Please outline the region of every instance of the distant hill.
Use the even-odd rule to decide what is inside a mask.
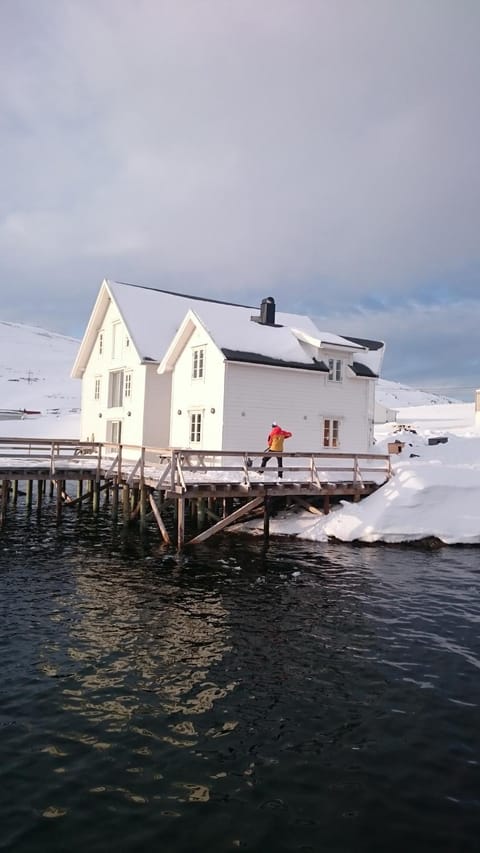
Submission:
[[[43,414],[65,414],[78,411],[80,407],[81,385],[79,381],[70,378],[70,372],[79,347],[79,340],[64,336],[35,327],[19,324],[0,321],[0,409],[26,409],[30,411],[39,411]]]
[[[438,395],[421,391],[400,383],[383,379],[379,379],[377,383],[376,392],[376,398],[377,402],[391,409],[398,409],[413,406],[420,406],[446,404],[455,404],[462,401],[442,395]]]

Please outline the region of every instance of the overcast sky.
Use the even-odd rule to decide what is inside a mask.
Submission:
[[[480,0],[151,0],[0,0],[0,264],[2,295],[0,319],[37,324],[80,337],[103,277],[254,304],[267,294],[275,297],[279,309],[322,315],[333,332],[358,334],[386,340],[385,377],[424,387],[449,388],[452,395],[469,398],[469,388],[480,387],[479,327],[480,209]]]

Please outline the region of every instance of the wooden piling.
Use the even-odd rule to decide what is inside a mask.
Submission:
[[[266,495],[264,499],[263,532],[265,541],[269,541],[270,531],[270,498]]]
[[[0,520],[0,527],[3,528],[6,522],[7,508],[8,499],[9,481],[7,480],[2,480],[1,491],[1,497]]]
[[[119,492],[118,479],[116,476],[113,481],[112,488],[112,501],[111,505],[112,511],[112,517],[116,522],[118,515]]]
[[[38,479],[37,484],[37,512],[39,513],[41,512],[42,504],[42,500],[44,489],[44,481]]]
[[[56,522],[59,523],[61,519],[62,513],[62,507],[63,503],[62,494],[62,480],[56,480]]]
[[[123,483],[122,490],[122,500],[123,518],[126,523],[130,518],[130,489],[127,483]]]
[[[182,550],[184,546],[185,538],[185,498],[179,497],[177,501],[177,549]]]

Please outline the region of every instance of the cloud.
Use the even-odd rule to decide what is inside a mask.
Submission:
[[[479,271],[480,174],[478,168],[480,54],[477,37],[480,14],[478,0],[363,0],[362,4],[344,0],[122,0],[43,0],[18,0],[0,9],[0,106],[2,142],[0,216],[0,272],[13,288],[4,305],[12,320],[29,319],[51,304],[56,326],[72,332],[72,306],[86,318],[102,276],[253,302],[271,292],[284,309],[335,312],[338,307],[396,307],[406,300],[432,304],[475,298]]]
[[[480,317],[480,299],[470,299],[433,305],[424,305],[409,301],[401,306],[369,310],[361,309],[329,316],[328,321],[341,334],[373,338],[386,341],[385,357],[382,374],[385,378],[400,381],[427,390],[435,390],[459,399],[472,400],[474,390],[480,387],[480,357],[477,346]]]

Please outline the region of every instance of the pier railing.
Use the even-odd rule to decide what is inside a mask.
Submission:
[[[90,470],[96,480],[102,478],[150,485],[177,494],[185,493],[196,484],[232,484],[247,490],[261,482],[268,483],[277,482],[279,472],[277,458],[283,462],[282,479],[284,483],[298,482],[308,484],[313,488],[343,482],[359,486],[366,482],[381,484],[391,476],[391,463],[389,454],[330,451],[306,452],[288,452],[267,454],[270,463],[259,473],[263,451],[200,450],[189,448],[163,448],[99,442],[83,442],[71,439],[46,439],[0,438],[0,470],[17,469],[42,469],[44,476],[64,476],[79,470]]]

